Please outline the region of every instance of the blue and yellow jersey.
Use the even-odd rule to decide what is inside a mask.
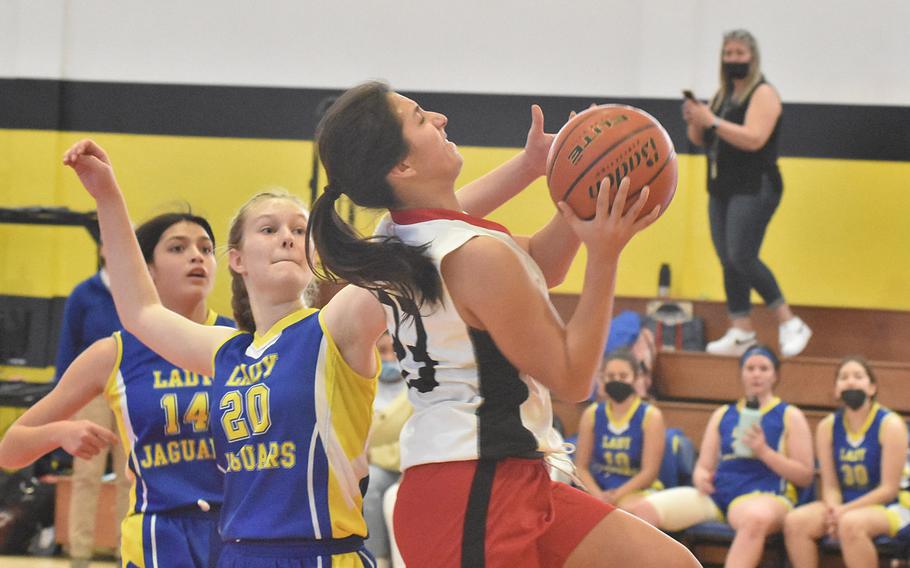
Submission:
[[[355,373],[343,359],[317,310],[304,308],[283,318],[262,336],[239,331],[221,346],[214,357],[215,379],[212,402],[216,416],[212,426],[219,466],[225,473],[225,490],[219,531],[226,542],[238,539],[335,539],[368,534],[362,514],[362,500],[368,479],[366,443],[371,421],[376,381]],[[377,376],[380,363],[376,352]]]
[[[832,439],[834,463],[844,503],[850,502],[876,488],[881,483],[881,462],[882,456],[881,429],[882,421],[893,412],[874,401],[866,420],[858,431],[852,432],[844,419],[844,413],[842,409],[827,418],[832,421]]]
[[[746,402],[742,399],[736,404],[726,405],[719,424],[721,458],[714,476],[715,493],[711,496],[724,512],[734,498],[751,493],[770,493],[782,496],[792,504],[796,504],[797,494],[796,487],[773,471],[758,458],[736,456],[733,449],[734,431],[738,424],[740,412]],[[782,453],[786,453],[786,435],[787,427],[785,418],[788,405],[775,396],[759,410],[762,416],[760,424],[768,446]]]
[[[604,490],[610,490],[621,486],[640,471],[644,441],[644,427],[652,412],[652,407],[637,396],[624,416],[614,416],[607,401],[601,402],[591,406],[586,412],[594,412],[594,422],[592,454],[589,468],[599,487]],[[652,489],[662,489],[662,483],[656,479]]]
[[[222,474],[217,470],[209,420],[212,379],[177,367],[147,347],[133,335],[124,330],[114,334],[118,349],[117,362],[103,392],[115,416],[121,440],[128,458],[128,466],[134,477],[130,494],[129,514],[166,512],[196,506],[199,498],[215,506],[222,501]],[[233,321],[210,311],[206,324],[234,327]]]

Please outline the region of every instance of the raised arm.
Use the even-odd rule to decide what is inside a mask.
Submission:
[[[497,168],[461,188],[456,194],[459,203],[465,212],[478,217],[484,217],[512,198],[545,173],[547,155],[555,135],[543,131],[544,118],[542,109],[537,105],[532,105],[531,110],[532,121],[524,149],[515,156]]]
[[[655,221],[657,208],[640,220],[635,220],[649,193],[645,189],[626,215],[622,214],[629,188],[628,180],[623,180],[611,212],[608,204],[609,190],[601,191],[594,220],[585,222],[578,219],[564,202],[559,206],[568,223],[589,249],[582,293],[576,311],[567,324],[563,325],[549,301],[527,276],[519,258],[506,244],[491,238],[475,238],[447,256],[442,263],[442,276],[460,314],[467,324],[477,329],[488,331],[503,354],[515,367],[546,385],[561,399],[580,401],[588,397],[592,377],[600,361],[609,328],[609,319],[612,311],[617,263],[622,250],[633,235]]]
[[[545,174],[547,157],[556,135],[544,132],[544,117],[542,109],[537,105],[532,105],[531,110],[532,121],[524,149],[511,159],[493,171],[461,188],[456,195],[463,209],[470,214],[484,217],[515,196],[537,179]],[[580,241],[558,212],[546,225],[531,237],[522,236],[516,237],[516,241],[534,258],[545,276],[549,287],[554,287],[563,281],[580,246]]]
[[[102,238],[107,252],[107,269],[110,275],[112,293],[122,324],[150,348],[180,367],[209,376],[213,375],[212,362],[215,350],[235,331],[229,328],[197,324],[169,310],[162,305],[149,273],[131,225],[125,201],[115,178],[111,163],[104,150],[90,140],[82,140],[70,148],[64,156],[64,164],[73,168],[83,185],[96,201]]]
[[[47,395],[27,410],[8,430],[0,442],[0,467],[15,469],[25,467],[50,451],[60,447],[72,455],[85,459],[95,455],[108,445],[118,443],[118,437],[110,431],[87,420],[69,420],[75,413],[100,394],[113,370],[117,357],[117,342],[112,338],[106,338],[98,341],[88,348],[69,365],[55,388]]]
[[[373,293],[349,284],[336,294],[322,310],[323,319],[343,358],[355,371],[364,376],[373,376],[376,372],[376,343],[380,336],[386,329],[385,312]]]
[[[724,141],[743,151],[752,152],[758,151],[767,143],[782,112],[781,100],[775,89],[766,83],[757,87],[750,101],[743,125],[718,118],[708,106],[702,103],[687,101],[684,105],[690,105],[691,119],[687,132],[692,143],[700,144],[696,129],[704,130],[716,124],[715,134]]]
[[[562,283],[579,249],[581,242],[564,219],[558,212],[543,228],[526,240],[525,248],[541,269],[546,279],[548,287],[552,288]],[[521,244],[521,236],[515,239]]]

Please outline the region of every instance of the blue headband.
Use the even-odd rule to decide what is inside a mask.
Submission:
[[[749,357],[756,354],[761,355],[769,359],[772,363],[775,369],[779,369],[780,362],[777,356],[770,350],[762,346],[758,345],[759,346],[753,346],[747,349],[740,358],[739,365],[741,369]]]

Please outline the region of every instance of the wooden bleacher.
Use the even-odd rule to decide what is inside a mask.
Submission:
[[[783,399],[802,408],[812,420],[838,407],[833,395],[834,372],[841,357],[851,354],[862,354],[870,360],[878,379],[879,401],[906,416],[910,415],[910,357],[910,312],[797,306],[793,309],[814,329],[814,335],[805,352],[798,357],[783,361],[777,393]],[[700,352],[664,352],[659,353],[654,371],[654,387],[658,404],[673,416],[684,430],[696,432],[719,404],[742,397],[737,358],[715,356]],[[728,326],[724,304],[720,302],[693,301],[695,315],[704,318],[707,337],[720,337]],[[770,311],[758,308],[753,315],[760,341],[777,346],[777,326]],[[568,433],[575,433],[581,410],[577,405],[556,401],[554,406]],[[577,295],[554,294],[550,297],[564,319],[570,318],[577,302]],[[628,309],[644,314],[648,298],[616,298],[615,313]],[[690,435],[695,443],[702,438],[700,434]],[[668,417],[668,424],[675,425]]]
[[[839,405],[832,393],[837,364],[846,355],[860,354],[868,358],[876,374],[880,403],[910,418],[910,312],[863,309],[794,306],[794,310],[815,332],[803,355],[783,361],[776,391],[780,398],[803,409],[814,435],[816,424]],[[664,352],[659,352],[653,374],[653,386],[657,404],[664,414],[666,424],[683,430],[698,447],[710,416],[719,405],[742,397],[737,358],[716,356],[700,352]],[[720,337],[729,325],[724,304],[720,302],[693,301],[694,314],[704,318],[707,339]],[[777,348],[777,322],[770,311],[758,307],[752,314],[759,340]],[[582,411],[588,405],[554,401],[554,410],[569,435],[574,434]],[[722,564],[727,546],[715,545],[696,548],[696,554],[702,562]],[[554,294],[550,296],[564,320],[572,316],[578,296]],[[615,313],[628,309],[644,314],[648,298],[616,298]],[[828,556],[823,558],[823,566],[842,566],[840,558]],[[774,566],[782,559],[777,549],[775,558],[767,558],[763,565]]]

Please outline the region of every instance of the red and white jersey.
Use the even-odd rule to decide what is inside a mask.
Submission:
[[[419,314],[414,306],[403,305],[402,299],[382,293],[378,295],[386,310],[387,322],[407,385],[414,412],[401,433],[401,469],[426,463],[509,457],[535,457],[561,450],[561,440],[552,427],[552,408],[548,389],[533,379],[520,373],[500,352],[487,332],[471,328],[460,317],[443,282],[442,304],[422,306]],[[520,259],[528,274],[544,297],[548,294],[545,278],[536,263],[512,238],[505,228],[495,223],[450,210],[423,209],[394,212],[380,222],[375,234],[398,237],[407,244],[428,246],[425,252],[439,269],[445,256],[475,237],[494,238],[507,244]]]

